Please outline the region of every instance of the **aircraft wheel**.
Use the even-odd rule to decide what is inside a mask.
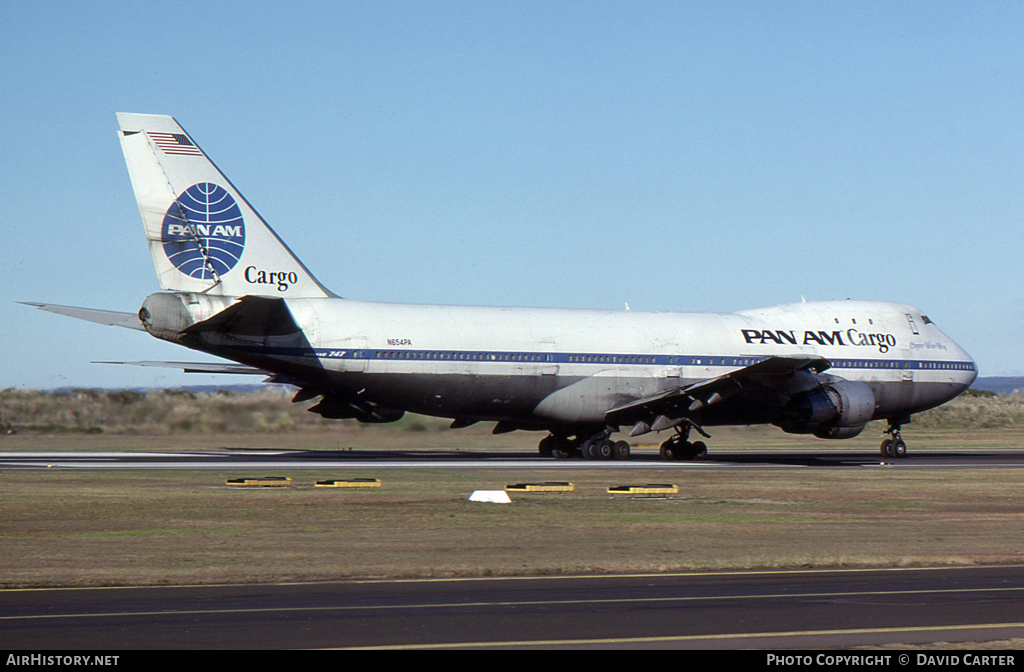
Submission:
[[[614,459],[619,460],[628,460],[630,457],[630,445],[625,441],[619,441],[614,444]]]
[[[567,459],[573,456],[573,452],[569,449],[560,447],[552,448],[552,457],[558,460]]]
[[[582,443],[580,449],[583,458],[589,460],[596,460],[599,456],[597,450],[597,446],[598,442],[592,439],[588,439]]]
[[[900,438],[893,440],[890,447],[890,454],[896,458],[902,458],[906,456],[906,443]]]
[[[707,448],[706,444],[702,441],[697,441],[692,444],[692,454],[695,459],[701,459],[707,456]]]
[[[697,450],[696,445],[688,441],[678,441],[670,450],[675,460],[693,460],[697,455]],[[704,450],[706,453],[706,445]]]
[[[542,439],[539,445],[539,451],[542,456],[552,457],[556,459],[568,459],[574,455],[574,447],[571,442],[567,438],[550,435]]]
[[[667,441],[660,445],[660,456],[662,460],[669,461],[676,459],[674,452],[668,441]]]
[[[881,443],[880,450],[882,457],[892,457],[891,447],[893,442],[892,439],[886,439]]]
[[[596,442],[595,451],[597,454],[598,459],[605,460],[611,460],[614,456],[614,442],[606,439]]]

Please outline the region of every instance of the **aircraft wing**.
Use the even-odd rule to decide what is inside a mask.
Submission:
[[[786,399],[785,384],[799,371],[820,373],[831,367],[830,361],[818,356],[780,356],[766,358],[756,363],[721,376],[710,378],[685,386],[681,386],[610,409],[605,415],[606,421],[613,426],[633,425],[630,435],[635,436],[652,431],[659,431],[689,422],[694,425],[692,418],[698,416],[703,409],[713,406],[721,407],[744,392],[756,390],[766,397],[780,397],[780,404]]]
[[[60,305],[29,302],[18,302],[27,305],[36,307],[42,310],[110,326],[118,326],[143,331],[144,328],[136,313],[109,311]]]

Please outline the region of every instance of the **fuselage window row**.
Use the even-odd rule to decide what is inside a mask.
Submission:
[[[376,359],[461,361],[527,362],[556,362],[556,356],[552,354],[502,352],[498,353],[479,352],[391,351],[365,351],[353,353],[352,358],[365,358],[371,356]],[[562,356],[567,363],[598,364],[608,363],[617,364],[689,365],[703,366],[750,366],[764,360],[764,358],[672,357],[662,357],[660,363],[657,356],[577,354]],[[875,369],[879,368],[898,369],[951,370],[971,371],[976,369],[974,363],[889,360],[851,360],[839,359],[831,361],[834,368]]]

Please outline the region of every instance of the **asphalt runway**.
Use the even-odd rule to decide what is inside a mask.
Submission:
[[[618,470],[641,469],[779,469],[808,468],[897,468],[901,469],[1024,468],[1024,450],[1007,449],[917,450],[900,459],[884,458],[876,451],[838,449],[790,451],[774,450],[718,450],[699,461],[672,462],[661,460],[655,451],[636,451],[629,461],[558,460],[541,457],[534,452],[365,450],[349,451],[317,451],[261,449],[210,450],[154,452],[148,451],[0,451],[0,470],[238,470],[425,469],[536,469],[553,470],[604,469]]]
[[[698,649],[832,648],[866,645],[999,640],[1024,637],[1024,566],[990,567],[693,573],[665,575],[354,581],[303,584],[14,590],[0,591],[0,648],[10,650],[249,649],[298,649],[375,647]],[[718,450],[699,462],[665,462],[640,450],[628,462],[545,459],[531,452],[457,451],[328,451],[223,449],[170,452],[90,451],[0,452],[0,470],[203,470],[244,471],[367,469],[611,469],[940,469],[1024,467],[1024,449],[918,450],[900,460],[884,459],[874,451],[834,449],[824,451]]]
[[[12,590],[0,591],[0,650],[34,650],[417,648],[588,648],[813,649],[862,645],[1005,640],[1024,636],[1024,566],[703,572],[653,575],[352,581],[296,584]]]

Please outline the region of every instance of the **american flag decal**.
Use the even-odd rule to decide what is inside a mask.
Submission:
[[[165,154],[180,155],[203,156],[202,152],[192,143],[188,137],[183,134],[151,132],[147,131],[148,135]]]

